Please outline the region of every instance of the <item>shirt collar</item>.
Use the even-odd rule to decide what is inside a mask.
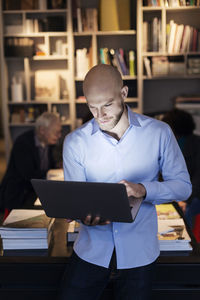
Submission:
[[[138,115],[132,111],[128,105],[126,105],[126,106],[128,110],[128,118],[130,126],[132,127],[134,126],[141,127],[141,126],[138,119]],[[94,118],[92,120],[92,126],[93,126],[91,135],[95,134],[97,132],[102,130],[100,129],[98,124]]]

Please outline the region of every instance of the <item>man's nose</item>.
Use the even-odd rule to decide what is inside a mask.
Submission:
[[[99,108],[101,109],[98,109],[97,114],[97,118],[100,118],[104,116],[105,114],[105,113],[103,108]]]

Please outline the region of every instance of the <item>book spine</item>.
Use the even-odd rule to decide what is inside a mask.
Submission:
[[[135,54],[133,50],[130,50],[129,53],[129,72],[131,76],[135,76],[136,75],[135,72]]]

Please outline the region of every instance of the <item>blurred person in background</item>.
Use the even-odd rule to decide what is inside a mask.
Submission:
[[[45,112],[36,119],[35,128],[27,131],[19,136],[14,143],[7,168],[0,187],[0,209],[5,212],[4,219],[13,208],[32,208],[37,197],[32,187],[30,180],[33,178],[41,179],[46,177],[47,171],[57,167],[55,158],[53,156],[53,149],[58,142],[61,136],[61,123],[59,117],[53,113]]]
[[[193,228],[194,217],[200,213],[200,137],[194,134],[193,132],[195,129],[195,123],[191,114],[185,111],[177,109],[173,109],[168,112],[163,116],[162,121],[163,121],[169,124],[173,131],[184,156],[190,176],[192,185],[192,193],[188,200],[183,202],[178,202],[184,213],[189,226]]]

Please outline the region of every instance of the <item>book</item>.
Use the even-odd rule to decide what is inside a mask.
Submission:
[[[150,63],[150,59],[146,57],[144,57],[143,60],[144,60],[144,64],[147,76],[150,77],[152,76],[151,68]]]
[[[143,52],[147,52],[148,50],[148,23],[149,22],[145,21],[143,23],[143,31],[142,29],[143,36],[142,40],[143,44]]]
[[[89,70],[89,60],[86,47],[82,49],[76,49],[76,75],[77,77],[84,78],[84,77]]]
[[[124,50],[121,48],[118,49],[120,50],[116,50],[117,54],[119,57],[119,62],[124,76],[125,75],[129,75],[129,70],[126,64],[124,57]]]
[[[8,216],[4,221],[2,225],[5,227],[16,228],[48,228],[48,227],[51,222],[51,218],[47,217],[44,211],[44,210],[24,209],[13,209]]]
[[[135,68],[135,54],[133,50],[130,50],[129,53],[129,72],[130,76],[134,76],[136,75]]]
[[[156,209],[158,218],[158,237],[160,249],[160,251],[192,251],[191,240],[191,239],[186,229],[184,221],[176,210],[172,203],[168,203],[170,204],[164,204],[156,205]]]
[[[171,20],[170,23],[170,31],[168,45],[168,52],[171,53],[173,52],[175,37],[177,28],[177,24],[173,22],[175,21]]]
[[[156,205],[156,208],[158,219],[168,220],[171,219],[176,219],[180,218],[180,216],[173,205],[173,204],[169,203],[171,204],[166,204]]]
[[[180,52],[186,52],[189,46],[190,36],[190,27],[189,25],[185,25],[184,28],[183,35],[180,48]]]
[[[175,36],[174,43],[173,52],[175,53],[179,53],[180,51],[182,39],[183,38],[184,26],[182,23],[181,25],[177,25],[176,35]]]
[[[2,238],[3,247],[4,255],[8,255],[12,253],[16,250],[18,250],[16,255],[19,255],[21,250],[41,250],[46,250],[46,254],[48,251],[48,249],[51,243],[53,232],[53,227],[55,219],[47,217],[44,210],[24,209],[13,209],[5,220],[0,228],[0,234]],[[39,252],[34,254],[39,255]],[[9,253],[5,252],[9,250]]]

